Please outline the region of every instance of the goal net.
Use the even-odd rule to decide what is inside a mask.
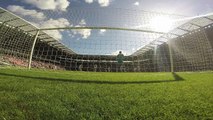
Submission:
[[[202,71],[213,70],[213,38],[212,34],[213,28],[213,14],[201,15],[203,16],[190,17],[153,12],[119,9],[99,8],[74,8],[74,7],[65,12],[41,11],[34,15],[30,15],[22,14],[0,8],[0,65],[8,65],[29,68],[49,69],[60,70],[84,71],[105,72],[166,72],[189,71]]]

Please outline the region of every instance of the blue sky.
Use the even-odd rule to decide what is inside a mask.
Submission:
[[[144,10],[149,11],[159,11],[168,13],[172,13],[186,15],[194,15],[207,13],[213,11],[213,0],[109,0],[110,2],[108,6],[106,7],[115,8],[134,9]],[[9,5],[21,5],[26,7],[27,8],[32,9],[36,9],[38,8],[32,5],[26,4],[25,0],[1,0],[0,5],[0,6],[5,8]],[[102,7],[94,0],[93,1],[93,3],[88,3],[84,1],[86,0],[68,0],[70,3],[69,7],[94,7],[98,8]],[[134,5],[137,1],[140,4],[138,5]]]
[[[183,15],[188,16],[194,16],[213,12],[213,0],[44,0],[0,0],[0,7],[7,9],[29,21],[41,28],[46,27],[54,27],[77,26],[98,26],[119,27],[132,28],[149,23],[152,18],[159,15],[158,13],[143,12],[143,10],[148,11]],[[151,41],[159,37],[159,34],[147,33],[131,32],[123,31],[101,30],[90,30],[74,31],[66,30],[64,31],[45,31],[57,39],[58,39],[67,46],[78,53],[83,54],[117,54],[118,51],[121,50],[127,55],[134,53],[137,49],[145,45]],[[168,16],[173,19],[177,19],[177,16]],[[150,30],[151,28],[144,27],[139,29],[146,29]]]

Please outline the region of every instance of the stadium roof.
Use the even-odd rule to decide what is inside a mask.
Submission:
[[[5,25],[20,29],[32,35],[36,35],[36,33],[39,28],[33,25],[29,22],[18,16],[0,7],[0,23],[5,24]],[[71,54],[77,54],[63,44],[58,40],[49,35],[43,31],[40,31],[38,37],[41,41],[47,42],[49,45],[54,47],[55,48],[60,49],[67,52]]]
[[[213,13],[211,13],[206,15],[194,17],[182,19],[183,21],[187,21],[185,23],[181,25],[170,31],[169,32],[164,34],[158,38],[152,41],[148,44],[141,48],[137,51],[130,56],[137,56],[144,53],[145,52],[153,48],[154,46],[159,45],[163,43],[169,41],[167,40],[172,39],[180,37],[184,37],[184,35],[189,34],[198,30],[201,28],[204,28],[213,27]]]

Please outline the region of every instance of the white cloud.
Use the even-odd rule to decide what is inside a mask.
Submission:
[[[89,3],[97,2],[98,2],[98,3],[101,7],[105,7],[109,6],[110,2],[110,0],[85,0],[85,2],[91,4]]]
[[[85,2],[91,4],[89,3],[93,3],[93,0],[85,0]]]
[[[134,3],[135,6],[139,6],[140,3],[138,1]]]
[[[12,12],[17,14],[18,15],[24,16],[28,16],[34,19],[42,20],[46,18],[46,17],[42,12],[38,12],[35,10],[31,10],[23,8],[25,7],[14,5],[10,5],[6,8]]]
[[[33,24],[39,28],[54,28],[65,27],[69,26],[69,27],[73,26],[69,20],[64,18],[60,18],[54,19],[50,18],[48,19],[44,14],[44,13],[36,11],[37,10],[32,10],[24,9],[24,7],[20,6],[10,5],[12,6],[8,6],[8,10],[9,10],[17,14],[22,16],[23,17],[29,17],[34,18],[30,20],[32,24]],[[82,35],[80,36],[84,39],[87,39],[91,34],[91,29],[84,29],[80,30],[72,30],[73,34],[76,35]],[[54,38],[58,40],[61,40],[63,36],[62,37],[62,33],[64,30],[49,30],[45,31],[45,32]],[[79,24],[74,27],[82,27],[86,26],[86,23],[84,19],[82,19],[79,23]]]
[[[42,27],[41,25],[41,28],[51,28],[64,27],[71,26],[71,25],[67,19],[63,18],[53,19],[52,18],[48,20],[41,23]]]
[[[81,30],[73,30],[73,32],[76,36],[76,34],[80,34],[81,35],[83,39],[87,39],[91,34],[91,29],[83,29]],[[75,27],[79,27],[81,26],[77,26]]]
[[[137,49],[133,48],[132,47],[132,51],[135,51]]]
[[[106,29],[102,29],[98,32],[102,35],[106,32]]]
[[[99,2],[100,6],[105,7],[109,5],[110,1],[108,0],[98,0],[98,4]]]
[[[46,21],[41,21],[40,23],[36,23],[34,24],[40,28],[54,28],[63,27],[72,26],[68,20],[64,18],[61,18],[57,19],[50,19]],[[65,31],[63,30],[54,30],[48,31],[49,30],[45,31],[45,32],[54,38],[58,40],[61,40],[62,38],[62,34],[61,32]]]
[[[80,34],[81,35],[83,39],[87,39],[91,34],[91,29],[79,29],[77,30],[72,30],[72,31],[76,36],[76,34]],[[83,19],[79,22],[79,25],[74,26],[76,27],[84,27],[86,24],[85,20]]]
[[[40,9],[45,10],[57,10],[66,11],[66,9],[69,5],[71,3],[67,0],[25,0],[23,1],[34,6]]]
[[[31,24],[32,23],[39,28],[53,28],[62,27],[71,26],[71,25],[67,19],[63,18],[54,19],[50,18],[52,19],[47,19],[43,12],[37,12],[36,10],[32,10],[24,9],[24,7],[20,6],[11,5],[7,7],[8,10],[24,17],[30,17],[34,19],[31,20]],[[62,38],[62,33],[60,33],[64,30],[53,30],[49,31],[44,31],[48,34],[54,38],[58,40],[61,40]]]
[[[79,23],[80,26],[85,26],[86,24],[85,20],[83,18]]]

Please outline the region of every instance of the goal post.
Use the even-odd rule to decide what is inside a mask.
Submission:
[[[28,69],[31,69],[32,59],[35,46],[39,33],[40,30],[38,29],[36,32],[36,34],[34,38],[31,50],[29,58]]]

